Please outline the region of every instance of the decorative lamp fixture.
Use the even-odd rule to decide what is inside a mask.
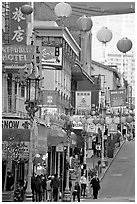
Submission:
[[[106,124],[105,123],[105,119],[101,117],[99,120],[99,123],[102,125]]]
[[[23,5],[21,8],[21,12],[26,15],[30,15],[33,11],[33,7],[32,9],[31,5],[27,4]]]
[[[38,76],[37,78],[35,71],[33,70],[29,77],[26,79],[26,103],[29,102],[33,102],[37,103],[39,95],[39,82],[40,80]]]
[[[132,43],[131,40],[130,40],[126,37],[124,38],[123,38],[117,42],[117,48],[121,53],[122,51],[122,58],[121,73],[121,86],[123,87],[124,86],[123,77],[122,78],[124,67],[124,54],[126,54],[126,52],[130,51],[132,47]]]
[[[111,29],[110,31],[107,27],[103,27],[102,29],[97,32],[97,39],[104,44],[105,44],[110,41],[111,41],[112,37],[112,34]]]
[[[126,117],[126,122],[129,123],[133,122],[133,117],[129,115],[129,116]]]
[[[114,117],[113,120],[114,124],[119,124],[120,122],[120,118],[118,117]]]
[[[125,53],[131,50],[132,46],[132,44],[131,40],[130,40],[126,37],[124,38],[123,38],[120,40],[119,40],[117,44],[117,48],[120,52]]]
[[[121,117],[121,122],[123,125],[126,121],[126,117]]]
[[[112,34],[111,29],[110,31],[107,27],[103,27],[102,29],[97,32],[97,38],[101,43],[102,41],[103,51],[104,63],[106,63],[106,43],[110,41],[111,41],[112,37]]]
[[[90,31],[93,25],[91,18],[88,17],[84,15],[82,17],[78,18],[78,20],[76,22],[77,26],[80,31],[86,31],[84,32]]]
[[[99,117],[98,119],[97,117],[93,119],[93,122],[96,126],[99,122]]]
[[[61,18],[65,17],[69,17],[71,15],[72,11],[72,9],[70,5],[66,3],[62,2],[61,2],[57,4],[54,9],[55,14],[57,17],[61,17]]]

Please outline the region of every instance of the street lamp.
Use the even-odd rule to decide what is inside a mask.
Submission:
[[[32,158],[33,142],[33,123],[35,114],[38,110],[38,104],[39,86],[39,82],[40,80],[38,76],[37,77],[33,68],[32,74],[31,72],[30,76],[26,79],[26,109],[30,118],[30,137],[29,154],[28,172],[27,188],[26,191],[26,201],[32,201],[32,193],[31,186],[32,168],[32,162],[33,156]]]
[[[67,171],[66,176],[66,185],[64,194],[63,201],[71,202],[71,197],[69,187],[69,167],[70,157],[69,159],[70,155],[70,142],[71,132],[73,131],[71,117],[70,118],[71,114],[67,115],[61,115],[61,119],[65,121],[64,125],[64,129],[67,134],[68,140],[67,145],[68,143],[67,148],[67,161],[66,165],[67,163],[66,168]],[[70,111],[71,113],[71,109],[67,109],[67,113],[68,112]]]

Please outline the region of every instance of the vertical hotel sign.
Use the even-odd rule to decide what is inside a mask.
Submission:
[[[10,21],[9,25],[10,33],[10,38],[9,40],[11,45],[19,45],[24,44],[25,46],[26,42],[26,32],[27,24],[26,19],[22,12],[21,11],[21,6],[22,6],[27,2],[11,2],[10,5]]]
[[[76,110],[91,110],[91,91],[76,91]]]

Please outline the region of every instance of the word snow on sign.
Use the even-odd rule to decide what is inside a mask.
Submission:
[[[76,109],[79,110],[91,110],[91,91],[76,91]]]
[[[2,119],[2,128],[5,129],[5,128],[12,129],[30,129],[30,124],[28,120],[24,120],[14,119]]]
[[[26,63],[30,63],[32,60],[33,55],[34,51],[34,46],[30,45],[27,46],[23,45],[3,45],[2,50],[2,62],[5,63],[12,64],[16,63],[19,64]]]

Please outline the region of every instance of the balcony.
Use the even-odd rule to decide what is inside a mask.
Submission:
[[[9,97],[2,97],[2,112],[5,113],[18,113],[16,114],[20,113],[18,114],[22,115],[20,114],[25,115],[27,114],[25,107],[25,98],[23,98],[16,96],[13,98],[13,96],[9,95],[7,96]]]

